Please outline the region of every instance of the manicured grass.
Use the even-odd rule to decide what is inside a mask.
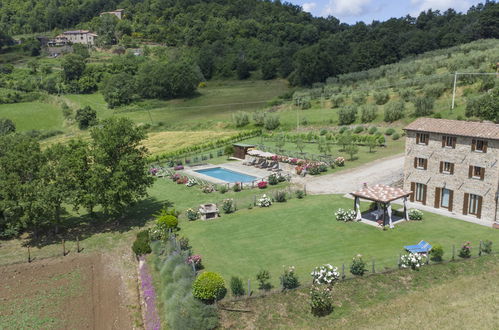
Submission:
[[[12,120],[15,124],[18,131],[37,130],[63,130],[63,118],[61,109],[54,105],[40,102],[24,102],[26,103],[6,104],[0,105],[0,118],[7,118]]]
[[[147,138],[144,143],[144,144],[148,149],[151,154],[155,154],[168,151],[177,150],[192,145],[206,143],[206,141],[215,140],[237,134],[237,132],[232,131],[191,131],[193,132],[185,131],[171,131],[169,132],[157,132],[149,133]]]
[[[0,241],[0,265],[27,261],[28,253],[26,244],[31,245],[31,256],[39,259],[62,255],[61,238],[65,239],[67,249],[74,252],[76,248],[76,238],[78,237],[84,253],[120,248],[125,249],[130,249],[137,232],[150,225],[154,214],[160,209],[166,200],[174,202],[174,207],[182,213],[180,217],[185,218],[184,212],[188,208],[196,208],[202,203],[221,203],[224,198],[235,198],[239,208],[246,208],[253,200],[255,194],[272,193],[273,189],[284,189],[288,185],[283,183],[265,190],[244,190],[240,192],[230,191],[224,194],[217,192],[209,194],[204,193],[196,186],[191,188],[174,183],[168,179],[157,179],[154,185],[149,190],[150,197],[138,203],[132,207],[119,219],[102,216],[92,219],[82,209],[79,215],[72,212],[68,209],[70,213],[67,217],[59,235],[55,236],[50,233],[46,233],[43,238],[31,241],[26,236],[16,239]]]
[[[336,221],[333,214],[338,208],[352,208],[353,201],[337,195],[309,196],[303,200],[294,199],[282,204],[277,203],[268,208],[258,208],[250,210],[241,210],[234,214],[225,216],[218,220],[206,222],[183,222],[181,233],[190,239],[195,252],[203,255],[203,263],[208,270],[221,272],[227,281],[233,276],[240,276],[245,280],[250,279],[256,287],[255,279],[256,273],[263,268],[270,271],[274,285],[278,285],[278,278],[284,266],[295,266],[298,274],[303,281],[309,281],[309,272],[319,264],[330,263],[340,267],[344,263],[348,268],[352,257],[360,252],[370,264],[374,259],[376,268],[379,272],[386,267],[394,268],[404,245],[415,244],[423,239],[433,244],[441,244],[445,250],[445,258],[449,258],[454,243],[457,250],[464,241],[471,241],[476,248],[480,240],[489,239],[499,243],[499,232],[493,229],[425,212],[425,220],[420,222],[408,222],[397,225],[394,230],[382,231],[378,228],[360,223],[344,223]]]
[[[438,265],[426,266],[417,272],[405,270],[339,282],[333,290],[334,310],[330,315],[323,317],[315,317],[310,313],[308,284],[295,291],[268,295],[266,297],[221,303],[221,318],[222,328],[253,328],[264,329],[273,328],[296,329],[458,329],[467,324],[476,329],[487,329],[496,328],[499,324],[496,307],[499,303],[497,274],[499,270],[499,256],[495,255],[470,260]]]

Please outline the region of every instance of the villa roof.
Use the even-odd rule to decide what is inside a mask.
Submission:
[[[91,32],[88,30],[74,30],[72,31],[65,31],[64,34],[86,34]]]
[[[383,203],[387,203],[395,200],[401,198],[408,196],[413,192],[411,191],[404,191],[403,189],[389,186],[380,184],[373,186],[366,186],[362,189],[358,191],[350,193],[353,196],[374,201]]]
[[[457,120],[426,118],[419,118],[404,128],[404,130],[436,133],[481,138],[499,140],[499,125],[488,122],[473,122]]]

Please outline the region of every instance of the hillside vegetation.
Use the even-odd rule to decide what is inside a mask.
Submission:
[[[354,72],[396,62],[405,57],[436,49],[457,45],[479,39],[499,37],[499,4],[490,1],[472,7],[465,13],[458,13],[451,9],[444,12],[427,10],[414,17],[409,15],[384,22],[375,21],[370,24],[360,22],[354,25],[345,24],[333,17],[324,18],[314,17],[297,6],[281,1],[246,0],[224,1],[193,0],[187,1],[166,0],[130,1],[123,2],[96,0],[63,1],[51,0],[8,0],[2,2],[2,10],[0,14],[0,29],[12,35],[65,29],[72,27],[91,29],[99,34],[99,45],[107,47],[118,44],[125,47],[134,45],[138,41],[153,41],[178,48],[182,58],[192,60],[197,64],[206,80],[215,77],[235,77],[246,80],[250,71],[259,71],[263,79],[271,79],[277,76],[289,79],[291,83],[298,85],[308,85],[342,73]],[[125,10],[125,18],[120,21],[110,16],[98,17],[101,11],[115,9],[118,5]]]

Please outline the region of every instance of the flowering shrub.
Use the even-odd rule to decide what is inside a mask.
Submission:
[[[186,215],[189,220],[192,221],[199,219],[200,214],[199,213],[199,212],[193,209],[189,209],[186,211]]]
[[[168,237],[168,230],[165,226],[156,224],[151,228],[149,230],[149,236],[151,241],[156,241],[160,240],[162,241],[166,241]]]
[[[351,209],[347,210],[340,208],[335,212],[335,216],[337,221],[342,221],[346,222],[355,220],[356,216],[356,212],[355,211]]]
[[[417,209],[410,209],[408,212],[409,219],[412,220],[422,220],[423,218],[423,212]]]
[[[362,256],[363,255],[358,254],[358,255],[354,257],[352,263],[350,267],[350,272],[354,275],[363,276],[364,274],[367,270],[365,261],[363,261]]]
[[[202,257],[199,255],[192,255],[187,258],[186,261],[189,265],[194,264],[196,270],[202,269]]]
[[[263,189],[267,188],[268,183],[265,181],[261,181],[260,183],[259,181],[257,185],[259,189]]]
[[[403,268],[410,268],[413,270],[417,270],[424,265],[424,263],[426,260],[426,256],[424,255],[419,254],[415,253],[411,253],[409,254],[403,255],[401,256],[400,265]]]
[[[341,167],[345,165],[345,161],[344,157],[337,157],[334,161],[334,162],[336,165],[337,166]]]
[[[324,264],[324,265],[316,267],[311,273],[311,275],[313,279],[313,283],[316,284],[323,284],[327,285],[332,286],[338,281],[340,277],[340,273],[338,272],[338,268],[333,266],[329,264]]]
[[[178,184],[187,184],[189,180],[187,177],[183,176],[183,177],[178,178],[176,182]]]
[[[291,266],[286,268],[280,278],[282,287],[284,289],[292,289],[296,288],[300,285],[298,279],[298,278],[295,273],[295,266]]]
[[[240,183],[236,182],[233,186],[232,188],[234,192],[240,192],[242,189],[242,183]]]
[[[212,185],[203,185],[205,186],[201,186],[203,187],[201,188],[204,193],[211,193],[215,191],[215,187]]]
[[[180,174],[176,173],[175,173],[169,177],[173,180],[171,181],[177,182],[180,178],[181,177]]]
[[[431,260],[437,262],[439,262],[443,260],[444,251],[442,246],[438,244],[436,244],[431,250],[430,252]]]
[[[268,183],[271,185],[277,185],[279,182],[278,176],[275,174],[271,174],[268,178]]]
[[[471,242],[466,242],[461,248],[459,252],[459,257],[464,258],[470,258],[471,256],[471,248],[472,250]]]
[[[226,199],[223,201],[222,208],[225,214],[233,213],[235,210],[234,200],[232,199]]]
[[[297,175],[301,175],[301,172],[302,174],[304,168],[300,166],[296,166],[295,169]]]
[[[313,285],[310,291],[310,303],[312,314],[319,316],[324,316],[329,314],[333,309],[333,303],[332,288],[327,286],[319,286]]]
[[[157,168],[150,168],[149,171],[150,174],[154,176],[156,176],[156,175],[159,171],[159,169]]]
[[[187,184],[186,182],[186,186],[191,187],[198,184],[197,183],[194,179],[188,179]]]
[[[184,166],[182,165],[178,165],[174,167],[175,172],[176,171],[185,169],[184,168]]]
[[[258,206],[263,207],[269,207],[273,204],[272,203],[271,199],[264,194],[259,200],[258,198],[257,204]]]

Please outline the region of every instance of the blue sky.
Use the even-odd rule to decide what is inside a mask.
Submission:
[[[301,5],[304,9],[316,16],[325,16],[332,15],[347,23],[354,23],[358,21],[362,21],[369,23],[373,20],[383,21],[393,17],[401,17],[410,14],[416,17],[420,11],[431,9],[444,11],[451,7],[459,12],[466,12],[468,8],[485,0],[480,1],[470,0],[287,0],[294,4]]]

